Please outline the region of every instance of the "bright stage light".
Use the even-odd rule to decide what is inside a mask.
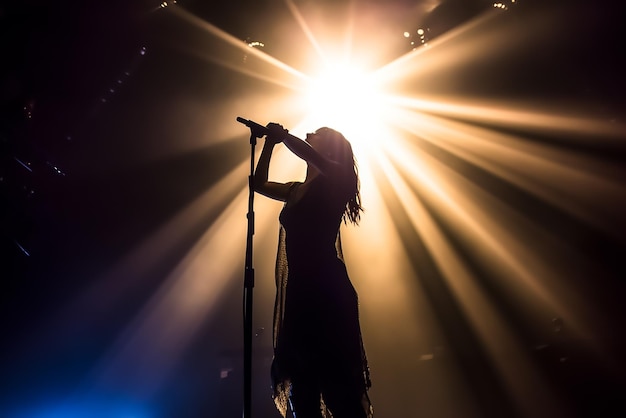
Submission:
[[[376,136],[384,124],[384,115],[383,105],[385,98],[381,88],[372,75],[357,67],[345,64],[325,67],[318,76],[314,77],[308,87],[306,98],[308,109],[307,121],[309,125],[327,126],[342,132],[350,140],[356,140],[361,144],[366,143]]]

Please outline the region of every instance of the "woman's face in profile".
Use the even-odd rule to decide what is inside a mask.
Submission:
[[[312,148],[316,150],[319,153],[331,158],[334,153],[332,147],[332,143],[326,135],[319,130],[315,132],[307,134],[305,141],[310,144]]]
[[[312,133],[307,133],[305,141],[308,143],[315,149],[319,151],[318,147],[320,146],[320,135],[316,132]]]

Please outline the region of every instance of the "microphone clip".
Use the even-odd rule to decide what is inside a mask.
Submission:
[[[251,138],[260,138],[268,134],[268,128],[253,121],[245,119],[241,117],[237,117],[237,121],[249,127],[251,131]]]

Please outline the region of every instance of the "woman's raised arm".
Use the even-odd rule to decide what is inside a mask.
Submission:
[[[277,200],[286,201],[288,196],[291,183],[281,183],[268,181],[269,171],[269,166],[274,146],[277,142],[281,142],[275,136],[269,135],[266,139],[258,162],[254,173],[253,184],[254,190],[266,196]]]
[[[283,142],[287,148],[295,154],[295,155],[316,167],[321,173],[326,175],[334,173],[341,168],[340,165],[333,161],[326,158],[318,152],[308,143],[303,140],[288,133],[280,124],[270,123],[267,126],[270,132],[268,138],[273,138],[277,142]]]

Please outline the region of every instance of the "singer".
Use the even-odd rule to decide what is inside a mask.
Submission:
[[[285,418],[289,405],[298,418],[314,418],[329,417],[328,410],[334,418],[372,418],[373,410],[367,393],[371,385],[368,366],[360,330],[357,293],[351,283],[342,257],[339,231],[341,222],[358,224],[361,211],[358,171],[351,145],[341,133],[326,127],[306,135],[306,142],[291,135],[280,124],[270,123],[267,127],[267,134],[254,176],[254,186],[256,191],[268,197],[286,202],[279,216],[280,224],[279,245],[276,263],[276,296],[274,314],[274,359],[272,365],[272,379],[276,406]],[[281,142],[296,155],[307,162],[306,180],[281,183],[268,181],[269,164],[274,146]]]

